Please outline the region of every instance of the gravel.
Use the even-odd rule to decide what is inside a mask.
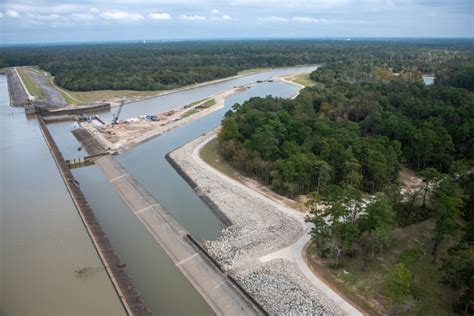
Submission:
[[[256,262],[257,258],[293,244],[303,234],[303,227],[296,219],[284,213],[279,209],[266,201],[251,194],[246,190],[218,176],[197,164],[192,157],[194,148],[206,139],[202,136],[173,152],[171,156],[189,177],[195,181],[198,186],[198,194],[203,194],[210,198],[230,220],[234,224],[224,229],[218,239],[213,241],[207,241],[206,245],[211,255],[227,270],[233,270]]]
[[[258,302],[264,306],[270,314],[326,315],[343,315],[333,304],[329,303],[323,295],[308,283],[306,279],[291,261],[283,259],[276,259],[269,262],[239,273],[235,278],[240,281],[243,286]]]
[[[303,234],[303,225],[283,208],[262,198],[257,194],[249,191],[216,174],[211,167],[204,163],[198,161],[193,157],[194,149],[208,139],[213,134],[202,136],[171,153],[170,157],[197,186],[196,190],[198,194],[205,195],[228,217],[233,224],[223,230],[217,240],[204,242],[209,252],[223,267],[227,271],[234,276],[251,295],[272,315],[299,315],[303,314],[320,315],[342,315],[341,311],[318,290],[312,284],[302,273],[294,262],[286,259],[275,259],[263,264],[258,258],[291,245]]]
[[[50,85],[46,76],[30,69],[27,70],[29,76],[32,78],[41,90],[46,99],[44,103],[47,107],[56,108],[63,107],[67,105],[67,104],[60,92]]]

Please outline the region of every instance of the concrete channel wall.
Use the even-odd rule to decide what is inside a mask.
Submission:
[[[112,185],[133,212],[178,268],[205,300],[217,315],[267,315],[266,311],[240,285],[236,280],[224,272],[217,262],[207,253],[205,248],[159,204],[153,196],[148,193],[136,179],[111,156],[104,156],[97,159],[95,163],[102,171]],[[84,129],[76,129],[72,132],[89,154],[94,155],[104,151],[101,145]]]
[[[143,300],[134,285],[126,270],[125,265],[121,263],[110,242],[103,231],[93,212],[63,157],[43,119],[40,115],[36,114],[35,116],[41,131],[54,159],[62,177],[90,237],[111,281],[128,315],[150,315]]]

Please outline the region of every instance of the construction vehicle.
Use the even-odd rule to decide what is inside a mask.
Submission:
[[[124,101],[122,100],[119,106],[119,107],[118,111],[114,114],[111,124],[114,125],[118,123],[119,117],[123,108],[124,104]]]

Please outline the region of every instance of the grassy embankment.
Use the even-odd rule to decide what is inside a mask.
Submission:
[[[217,137],[204,146],[199,153],[201,159],[214,168],[227,175],[239,181],[239,176],[238,172],[223,159],[218,150],[218,142]]]
[[[425,246],[426,255],[417,263],[413,264],[410,268],[415,276],[415,289],[417,298],[415,311],[400,315],[452,315],[451,305],[453,292],[446,286],[441,283],[441,275],[439,270],[441,259],[435,264],[431,263],[430,251],[432,246],[431,237],[432,221],[428,220],[408,227],[395,229],[392,236],[393,240],[388,250],[370,263],[365,271],[362,270],[363,263],[360,255],[353,258],[349,258],[341,268],[334,269],[325,261],[315,255],[311,246],[307,248],[307,255],[314,272],[331,287],[365,311],[370,314],[386,315],[384,296],[384,277],[390,267],[399,260],[400,253],[409,247],[410,241],[417,240],[421,241]],[[237,180],[241,179],[239,173],[223,159],[218,150],[218,140],[214,139],[203,147],[199,153],[201,158],[212,167]],[[451,243],[445,242],[440,250],[440,258],[444,255]]]
[[[189,116],[197,113],[201,111],[199,110],[206,109],[216,104],[216,100],[213,98],[208,98],[210,99],[206,99],[195,102],[191,104],[191,107],[198,105],[199,105],[200,109],[193,108],[183,113],[182,117],[187,117]]]
[[[238,75],[247,75],[256,73],[270,70],[273,68],[252,68],[250,69],[243,70],[239,72],[238,71]]]
[[[44,100],[44,96],[41,90],[33,79],[27,74],[27,70],[25,68],[21,67],[16,67],[17,70],[28,91],[31,95],[36,97],[40,100]]]
[[[32,66],[30,67],[17,67],[18,70],[30,93],[35,96],[40,96],[40,100],[43,96],[41,91],[32,78],[28,76],[26,69],[27,68],[40,74],[47,77],[47,83],[60,92],[67,104],[86,104],[117,97],[149,97],[157,95],[164,91],[146,91],[124,90],[109,90],[87,91],[71,91],[58,87],[54,82],[52,75],[36,66]]]
[[[316,85],[316,82],[314,81],[310,78],[310,74],[298,74],[300,75],[296,75],[291,79],[290,80],[294,82],[302,85],[306,87],[311,87]]]
[[[64,98],[67,104],[84,104],[97,102],[113,98],[119,98],[124,97],[128,98],[147,97],[152,97],[164,92],[164,90],[156,91],[117,90],[108,90],[86,91],[70,91],[59,87],[54,83],[53,78],[50,73],[42,70],[38,66],[34,66],[29,68],[43,75],[45,72],[50,85],[59,91]],[[18,70],[29,91],[33,96],[37,96],[39,99],[43,99],[44,97],[36,83],[27,75],[26,70],[21,67],[17,67]],[[237,74],[242,75],[246,75],[267,70],[270,68],[255,68],[242,71]]]

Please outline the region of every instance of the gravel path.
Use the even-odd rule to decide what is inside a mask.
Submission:
[[[206,196],[231,220],[232,225],[223,230],[219,238],[213,241],[207,241],[206,245],[210,253],[224,268],[237,278],[250,293],[272,314],[302,314],[325,315],[342,315],[343,313],[318,289],[308,280],[293,261],[284,259],[275,259],[263,262],[259,258],[295,244],[303,235],[306,228],[302,215],[286,208],[268,199],[236,182],[221,175],[197,157],[199,148],[214,134],[210,133],[199,138],[172,152],[170,156],[197,185],[197,192]]]

